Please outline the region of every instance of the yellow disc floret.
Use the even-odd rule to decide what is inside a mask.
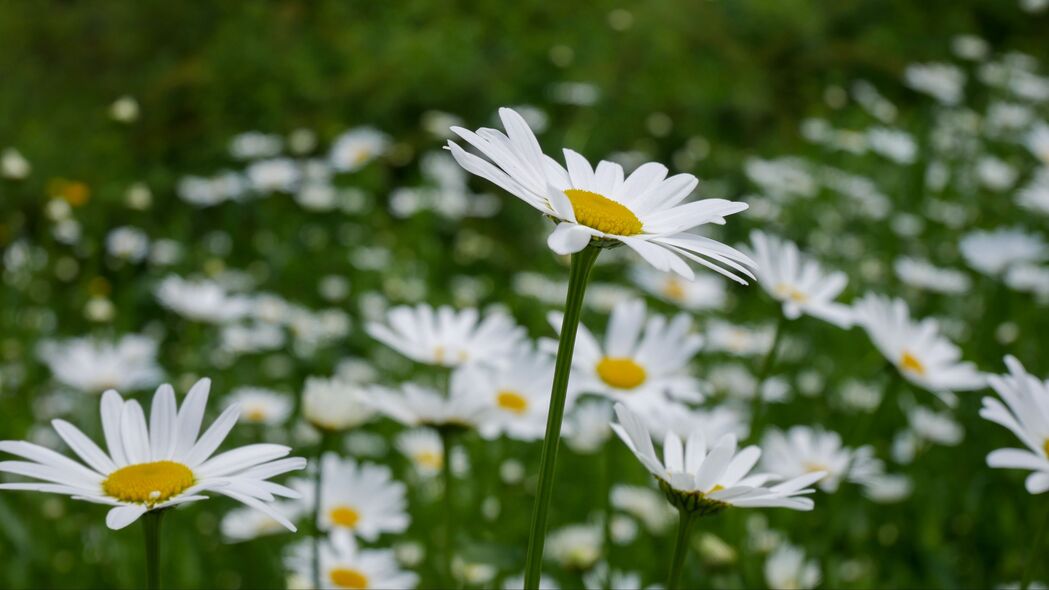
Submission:
[[[414,454],[413,457],[414,461],[420,466],[426,468],[437,470],[443,468],[443,458],[441,454],[431,451],[424,451]]]
[[[354,590],[364,590],[369,588],[369,581],[367,576],[358,570],[349,568],[336,568],[329,571],[329,576],[333,585],[339,588]]]
[[[596,370],[599,377],[608,385],[621,389],[633,389],[645,382],[647,374],[643,367],[630,358],[604,357],[597,365]]]
[[[329,515],[332,522],[336,525],[348,528],[354,528],[358,523],[360,519],[360,515],[358,511],[348,506],[338,506],[330,511]]]
[[[165,460],[155,462],[135,464],[124,467],[112,472],[102,484],[103,491],[110,497],[126,502],[146,504],[151,506],[161,503],[191,487],[195,481],[194,473],[186,466],[180,463]]]
[[[585,190],[575,189],[568,189],[563,192],[568,198],[572,205],[575,216],[579,223],[608,234],[629,236],[642,233],[642,223],[630,209],[623,205],[599,194]]]
[[[901,356],[899,366],[904,370],[919,376],[923,376],[926,371],[924,365],[914,355],[907,351],[904,351]]]
[[[497,396],[497,404],[502,409],[517,414],[522,414],[528,410],[528,400],[520,394],[513,391],[505,390],[499,392]]]

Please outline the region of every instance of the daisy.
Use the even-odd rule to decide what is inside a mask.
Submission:
[[[698,275],[691,281],[684,280],[675,274],[669,274],[658,271],[649,266],[635,265],[632,274],[635,284],[651,295],[690,311],[720,309],[724,307],[726,299],[725,283],[717,277],[706,275]]]
[[[941,335],[938,323],[931,319],[916,321],[911,318],[909,309],[903,300],[868,294],[853,305],[856,322],[865,329],[874,344],[888,361],[892,363],[909,382],[935,393],[976,390],[985,386],[985,378],[972,363],[961,361],[961,350]]]
[[[336,170],[342,172],[353,172],[360,169],[377,157],[382,155],[390,148],[391,140],[387,135],[371,127],[359,127],[350,130],[337,137],[332,146],[329,155],[330,165]]]
[[[943,104],[948,105],[955,105],[963,100],[966,77],[964,72],[958,67],[944,63],[928,63],[926,64],[912,64],[907,66],[904,73],[905,84],[913,89],[933,97]]]
[[[803,426],[794,426],[785,433],[775,429],[766,434],[762,445],[763,451],[763,460],[762,465],[765,470],[785,478],[797,477],[806,474],[819,471],[826,472],[825,476],[817,482],[820,489],[825,492],[835,492],[841,481],[848,476],[853,459],[854,452],[843,445],[841,437],[836,433]]]
[[[247,180],[252,189],[259,193],[265,194],[275,192],[293,193],[302,181],[302,168],[298,162],[290,158],[279,157],[255,161],[246,167],[244,173]]]
[[[691,174],[680,174],[667,178],[667,167],[657,163],[645,163],[627,177],[619,164],[601,160],[595,170],[579,153],[564,149],[567,169],[543,153],[535,136],[524,119],[515,110],[503,108],[498,111],[507,134],[483,127],[475,132],[455,126],[452,131],[483,154],[487,159],[469,153],[452,140],[446,145],[460,165],[469,172],[492,182],[556,221],[557,225],[548,238],[548,245],[556,253],[564,255],[581,251],[593,240],[600,244],[619,242],[626,245],[659,270],[675,272],[691,280],[695,274],[683,258],[707,267],[744,284],[745,280],[732,271],[752,277],[747,267],[752,264],[745,255],[721,243],[687,232],[706,223],[723,224],[726,216],[746,210],[747,204],[719,199],[708,199],[682,204],[699,182]]]
[[[162,379],[162,371],[157,362],[157,341],[144,335],[131,334],[123,336],[113,343],[85,337],[56,341],[45,341],[38,347],[38,356],[48,366],[56,380],[67,386],[85,392],[100,393],[108,389],[137,390],[154,386]]]
[[[673,523],[674,511],[659,492],[649,487],[622,485],[616,485],[611,489],[610,501],[613,508],[631,515],[640,521],[648,531],[654,534],[661,534]]]
[[[368,395],[361,386],[347,379],[310,377],[306,380],[302,402],[302,414],[312,425],[325,431],[338,432],[354,428],[371,420],[375,414],[375,410],[368,400]]]
[[[557,562],[565,569],[577,571],[586,571],[593,567],[602,555],[603,533],[601,527],[590,524],[579,524],[566,526],[551,533],[548,539],[548,552],[547,557]]]
[[[1025,144],[1031,153],[1045,166],[1049,166],[1049,124],[1043,122],[1039,122],[1030,130],[1025,139]]]
[[[1044,167],[1036,173],[1034,177],[1017,193],[1017,204],[1028,210],[1045,215],[1049,215],[1049,167]]]
[[[592,454],[603,448],[605,443],[612,435],[609,425],[612,417],[612,405],[605,399],[587,399],[579,403],[574,404],[565,427],[565,441],[572,450],[581,454]]]
[[[188,280],[172,275],[162,280],[154,292],[161,305],[189,319],[209,323],[225,323],[244,318],[251,310],[251,302],[244,297],[230,295],[218,282],[207,280]]]
[[[410,521],[407,513],[406,489],[404,484],[393,479],[392,471],[384,465],[358,463],[352,459],[340,459],[335,453],[326,453],[320,462],[321,478],[317,526],[324,531],[345,530],[366,541],[375,541],[382,533],[399,533],[405,531]],[[305,512],[313,511],[314,490],[312,481],[298,480],[293,484],[305,500]]]
[[[764,570],[765,576],[768,586],[771,590],[809,590],[814,588],[820,583],[821,575],[819,565],[815,560],[806,560],[804,550],[785,543],[771,553],[765,563]]]
[[[482,400],[475,396],[469,394],[464,386],[459,384],[461,377],[457,372],[452,374],[451,395],[446,396],[435,390],[418,384],[408,383],[401,385],[399,389],[391,389],[375,385],[369,393],[369,403],[380,412],[406,426],[419,426],[472,428],[477,425],[485,409]]]
[[[710,350],[729,353],[735,356],[754,356],[766,354],[772,345],[775,335],[773,326],[759,326],[755,327],[735,325],[721,320],[712,320],[706,326],[706,334]]]
[[[482,319],[478,310],[471,308],[458,311],[446,306],[435,309],[425,304],[421,304],[413,308],[406,306],[395,307],[387,313],[387,323],[371,322],[365,327],[369,335],[415,361],[433,365],[451,367],[475,363],[496,364],[514,351],[524,338],[524,330],[503,312],[491,312]]]
[[[344,590],[389,589],[393,588],[406,589],[415,588],[418,583],[418,576],[414,573],[402,570],[398,564],[393,549],[359,549],[353,536],[347,531],[339,529],[333,532],[320,546],[319,556],[320,578],[319,590]],[[293,547],[286,563],[299,580],[311,580],[313,573],[313,553],[309,542],[305,542]]]
[[[111,507],[106,519],[107,526],[113,530],[125,528],[147,512],[205,499],[204,491],[222,494],[269,515],[292,532],[296,530],[291,522],[270,505],[275,496],[298,498],[298,492],[267,480],[274,476],[306,467],[305,458],[285,458],[291,450],[286,446],[271,444],[253,444],[212,456],[238,420],[240,409],[230,407],[198,438],[211,381],[203,378],[188,393],[180,409],[176,407],[174,390],[168,385],[159,386],[154,396],[148,426],[142,407],[134,400],[125,401],[115,390],[106,391],[101,398],[102,427],[108,450],[104,451],[73,425],[62,420],[54,420],[52,424],[58,434],[85,464],[80,463],[41,446],[22,441],[1,441],[0,450],[28,460],[0,462],[0,471],[37,479],[44,483],[0,483],[0,489],[27,490],[61,494]]]
[[[957,295],[968,292],[971,286],[971,280],[967,274],[959,270],[938,267],[927,261],[914,258],[900,257],[894,263],[894,269],[897,275],[905,284],[915,288],[945,294]]]
[[[397,437],[395,444],[398,450],[409,459],[419,474],[425,477],[434,477],[442,471],[444,463],[443,458],[443,441],[437,432],[429,428],[417,428],[400,433]]]
[[[747,416],[737,409],[724,405],[707,409],[705,408],[694,409],[680,403],[670,402],[659,404],[654,404],[643,409],[639,414],[645,422],[646,428],[658,439],[664,438],[668,432],[672,432],[683,438],[687,438],[692,432],[699,431],[712,440],[720,439],[724,434],[733,434],[739,439],[746,438],[750,429]]]
[[[293,402],[287,395],[268,389],[257,387],[241,387],[232,391],[227,400],[226,406],[239,405],[241,409],[241,422],[271,425],[278,425],[284,423],[290,415],[293,409]]]
[[[1029,493],[1038,494],[1049,491],[1049,380],[1043,381],[1028,373],[1016,358],[1006,355],[1005,362],[1009,370],[1008,375],[994,375],[988,378],[990,385],[1001,398],[984,397],[980,416],[1007,428],[1027,447],[1022,449],[1015,448],[997,449],[987,456],[988,465],[994,468],[1023,469],[1033,471],[1026,479],[1026,487]]]
[[[1000,276],[1013,266],[1023,263],[1037,263],[1049,258],[1049,249],[1041,237],[1018,229],[1000,228],[992,231],[973,231],[963,237],[958,245],[963,257],[972,268],[988,276]]]
[[[849,307],[833,300],[844,290],[847,283],[847,276],[841,272],[826,272],[818,262],[800,253],[795,243],[754,230],[751,234],[752,251],[747,252],[757,261],[756,272],[758,282],[767,293],[782,303],[784,315],[789,319],[796,319],[805,313],[844,328],[851,327],[852,320]]]
[[[630,300],[616,305],[611,314],[603,347],[585,326],[579,326],[577,337],[577,350],[571,362],[579,379],[573,385],[578,391],[598,394],[639,407],[662,402],[668,397],[699,402],[703,397],[697,380],[688,373],[689,363],[703,345],[703,337],[692,332],[692,319],[682,312],[670,320],[660,315],[647,316],[645,303],[640,300]],[[553,312],[549,317],[550,322],[560,333],[561,315]]]
[[[481,367],[465,367],[458,370],[454,379],[458,387],[464,390],[464,394],[478,399],[483,408],[478,427],[479,432],[484,438],[491,439],[504,435],[514,440],[531,441],[540,440],[544,436],[554,369],[553,360],[544,353],[524,350],[508,360],[505,368]]]
[[[244,507],[246,508],[235,508],[224,515],[220,524],[220,530],[224,538],[229,542],[233,543],[247,541],[261,537],[281,533],[287,530],[280,522],[268,514]],[[285,502],[274,502],[269,506],[290,521],[296,520],[299,516],[300,510],[297,503]]]

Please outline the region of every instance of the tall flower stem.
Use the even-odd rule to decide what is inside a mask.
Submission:
[[[147,580],[147,589],[152,590],[158,590],[159,583],[160,554],[159,550],[161,521],[164,510],[151,510],[142,515],[143,528],[145,535],[145,545]]]
[[[541,452],[537,495],[534,507],[526,561],[525,590],[537,590],[540,578],[547,520],[554,482],[555,468],[574,347],[587,283],[593,266],[600,251],[599,247],[589,245],[572,256],[568,290],[561,330],[546,430]]]
[[[751,437],[757,437],[760,432],[764,406],[762,394],[765,384],[777,358],[783,335],[785,331],[787,320],[786,316],[781,314],[776,324],[773,340],[764,358],[757,375],[754,395],[752,400]]]
[[[675,590],[679,588],[681,573],[685,557],[688,553],[691,528],[696,516],[695,512],[679,509],[679,521],[678,532],[666,586],[667,590]]]
[[[312,576],[315,589],[321,587],[320,549],[321,535],[320,521],[322,474],[322,459],[328,443],[329,435],[326,431],[322,431],[317,446],[313,476],[313,502],[311,535],[312,551],[311,555],[312,561]]]
[[[1039,556],[1047,528],[1049,528],[1049,511],[1038,530],[1030,547],[1027,559],[1025,564],[1020,586],[1020,590],[1028,590],[1030,585],[1035,563],[1040,561]]]
[[[442,445],[443,506],[444,518],[443,534],[444,568],[447,584],[451,587],[455,586],[453,570],[455,527],[456,518],[454,512],[454,474],[452,468],[453,440],[452,432],[450,427],[439,428]]]

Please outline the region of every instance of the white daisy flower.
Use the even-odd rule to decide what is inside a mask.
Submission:
[[[970,276],[959,270],[938,267],[927,261],[914,258],[900,257],[894,263],[894,269],[898,277],[907,285],[915,288],[945,294],[957,295],[968,292],[971,286]]]
[[[354,537],[346,531],[341,529],[333,532],[319,547],[320,590],[371,589],[412,589],[418,585],[418,576],[414,573],[400,569],[394,551],[389,549],[359,549]],[[313,580],[313,553],[311,543],[303,542],[293,548],[287,560],[288,566],[300,580]],[[313,587],[310,581],[308,587]]]
[[[410,519],[407,512],[406,489],[404,484],[393,479],[392,471],[387,466],[365,463],[359,463],[352,459],[342,459],[334,453],[325,453],[320,464],[321,470],[320,508],[317,512],[319,529],[326,531],[337,529],[346,530],[367,541],[376,541],[382,533],[400,533],[407,529]],[[304,513],[313,512],[314,487],[312,481],[301,479],[294,482],[294,488],[302,493]]]
[[[991,397],[983,397],[980,416],[1007,428],[1025,445],[1025,449],[1009,448],[995,450],[987,456],[988,466],[995,468],[1025,469],[1033,472],[1026,479],[1026,487],[1029,493],[1038,494],[1049,491],[1049,380],[1043,381],[1028,373],[1016,358],[1008,355],[1005,360],[1010,374],[989,376],[989,383],[1002,400]]]
[[[608,563],[603,561],[597,565],[583,576],[584,590],[604,590],[608,588],[619,590],[639,590],[643,588],[640,573],[615,570],[610,570]]]
[[[469,393],[465,387],[458,383],[460,377],[457,372],[452,374],[451,395],[447,396],[431,388],[413,383],[404,383],[397,390],[375,385],[369,393],[369,403],[381,413],[407,426],[431,426],[435,427],[450,426],[465,428],[474,428],[485,411],[483,400]]]
[[[784,316],[794,320],[803,314],[810,315],[844,328],[850,327],[852,322],[850,307],[833,300],[846,288],[847,278],[843,272],[826,272],[818,262],[802,254],[794,243],[755,230],[751,235],[752,251],[747,251],[757,262],[755,272],[759,283],[767,293],[782,303]]]
[[[732,507],[781,507],[804,511],[814,508],[813,500],[804,496],[815,491],[808,486],[827,476],[825,471],[818,471],[799,476],[770,487],[766,485],[776,478],[770,474],[749,474],[761,455],[761,448],[750,446],[738,451],[736,437],[730,434],[722,437],[710,450],[701,431],[692,433],[684,443],[676,434],[669,433],[664,440],[662,461],[657,457],[651,438],[640,417],[620,403],[614,407],[619,421],[611,426],[615,432],[653,476],[657,478],[672,503],[681,510],[710,514]]]
[[[782,544],[770,554],[765,563],[764,570],[766,582],[771,590],[812,590],[820,583],[821,575],[818,562],[814,560],[806,560],[804,551],[789,544]]]
[[[611,436],[610,422],[612,418],[612,405],[605,399],[586,399],[578,403],[575,403],[568,415],[568,420],[564,427],[563,437],[566,443],[573,451],[583,454],[591,454],[601,450]]]
[[[0,450],[29,460],[0,462],[0,471],[37,479],[44,483],[0,483],[0,489],[26,490],[60,494],[112,507],[105,520],[110,529],[123,529],[147,512],[205,499],[208,491],[224,495],[269,515],[291,531],[296,530],[293,524],[270,505],[275,496],[298,498],[298,492],[267,480],[274,476],[306,467],[305,458],[286,458],[291,448],[273,444],[253,444],[212,456],[238,420],[240,409],[230,407],[198,438],[211,381],[203,378],[188,393],[180,409],[176,407],[174,389],[163,384],[154,395],[148,427],[142,407],[134,400],[125,401],[115,390],[106,391],[101,398],[101,420],[108,453],[104,451],[73,425],[60,419],[51,422],[59,435],[84,463],[79,463],[49,449],[25,441],[1,441]]]
[[[550,533],[548,537],[545,556],[557,562],[564,568],[577,571],[585,571],[594,566],[602,554],[603,534],[601,527],[590,524],[578,524],[563,527]]]
[[[553,359],[545,353],[523,350],[509,358],[505,368],[470,366],[458,369],[454,378],[458,386],[464,389],[463,394],[477,398],[484,409],[479,421],[478,431],[485,438],[491,439],[503,435],[515,440],[530,441],[540,440],[544,437],[554,370]]]
[[[848,477],[854,454],[852,450],[844,446],[839,434],[821,429],[802,426],[795,426],[786,431],[772,430],[765,435],[762,445],[763,453],[762,466],[765,470],[785,478],[789,478],[819,471],[825,472],[826,476],[817,482],[820,489],[826,492],[831,493],[837,490],[842,480]]]
[[[302,402],[302,414],[312,425],[325,430],[336,432],[349,430],[367,422],[375,415],[375,409],[369,401],[367,392],[358,383],[338,377],[330,378],[311,377],[306,380]]]
[[[909,382],[935,393],[941,393],[982,389],[985,385],[985,378],[972,363],[961,361],[961,352],[958,347],[941,335],[938,323],[931,319],[916,321],[911,318],[909,310],[904,300],[869,294],[854,304],[854,311],[857,323],[864,328],[874,344],[888,361],[892,363]]]
[[[1017,204],[1022,207],[1028,210],[1045,215],[1049,215],[1049,167],[1044,167],[1035,174],[1035,176],[1017,193]]]
[[[391,309],[387,314],[387,323],[372,322],[367,324],[366,329],[371,336],[417,362],[441,366],[451,367],[474,363],[496,364],[518,347],[524,338],[525,332],[509,316],[501,312],[488,313],[481,320],[479,311],[471,307],[458,311],[446,306],[435,309],[428,305],[421,304],[415,307],[401,306]]]
[[[360,169],[377,157],[381,156],[389,149],[391,142],[389,136],[371,127],[359,127],[350,130],[337,137],[332,146],[329,155],[330,165],[336,170],[342,172],[353,172]]]
[[[655,535],[659,535],[666,531],[674,521],[675,515],[673,509],[659,492],[649,487],[622,485],[616,485],[611,489],[610,501],[613,508],[631,515],[639,520],[649,532]]]
[[[675,274],[667,274],[654,269],[650,266],[635,265],[632,274],[635,283],[643,290],[656,297],[690,311],[710,310],[724,308],[727,296],[724,282],[720,278],[709,275],[698,275],[691,281],[684,280]]]
[[[1045,166],[1049,166],[1049,124],[1043,121],[1038,123],[1030,130],[1025,138],[1025,144],[1029,151]]]
[[[739,326],[720,320],[711,320],[706,326],[705,334],[709,343],[708,347],[710,351],[725,352],[737,356],[756,356],[766,354],[774,339],[774,328],[770,326]]]
[[[750,430],[748,417],[739,410],[724,404],[710,408],[691,408],[681,403],[669,402],[660,404],[652,404],[639,412],[645,422],[647,428],[657,440],[664,438],[668,432],[672,432],[685,439],[693,432],[699,431],[712,440],[717,440],[726,434],[733,434],[739,439],[746,438]]]
[[[302,167],[297,161],[290,158],[279,157],[268,159],[259,160],[248,165],[244,172],[246,178],[252,189],[259,193],[265,194],[275,192],[293,193],[300,184],[303,174]]]
[[[520,575],[508,578],[504,582],[502,586],[503,590],[523,590],[525,586],[525,577],[523,573]],[[541,574],[538,586],[539,590],[560,590],[560,587],[556,580],[545,574]]]
[[[56,341],[44,341],[38,348],[38,357],[47,365],[56,380],[69,387],[89,393],[100,393],[108,389],[139,390],[156,385],[162,378],[163,373],[157,362],[157,341],[144,335],[128,334],[113,342],[107,342],[85,337]]]
[[[26,178],[31,172],[32,166],[28,160],[16,149],[12,147],[7,147],[0,154],[0,176],[10,179],[19,180]]]
[[[215,281],[207,280],[188,280],[171,274],[160,282],[154,292],[160,304],[180,315],[192,320],[210,323],[225,323],[235,321],[248,315],[252,308],[250,300],[245,297],[230,295],[224,287]]]
[[[968,264],[977,271],[990,276],[1000,276],[1015,265],[1026,263],[1037,263],[1049,258],[1049,248],[1040,236],[1017,229],[1000,228],[992,231],[973,231],[963,237],[958,245],[962,255]]]
[[[933,97],[943,104],[948,105],[957,105],[964,96],[965,74],[960,68],[946,63],[928,63],[926,64],[912,64],[907,66],[904,73],[905,84],[913,89]]]
[[[619,164],[602,160],[594,170],[583,156],[571,150],[564,150],[567,169],[543,153],[535,136],[523,118],[512,109],[502,108],[499,113],[507,134],[483,127],[475,132],[453,126],[452,131],[482,153],[488,160],[469,153],[451,140],[446,146],[464,169],[490,181],[557,221],[557,226],[547,241],[554,253],[565,255],[580,251],[594,239],[601,241],[617,241],[627,245],[658,270],[673,271],[691,280],[695,274],[683,258],[712,269],[745,284],[745,280],[732,271],[752,277],[747,267],[752,264],[745,255],[728,246],[687,231],[707,223],[723,224],[726,216],[746,210],[747,204],[719,199],[706,199],[681,205],[699,183],[691,174],[680,174],[667,178],[667,167],[657,163],[642,164],[628,178]]]
[[[647,316],[645,303],[639,299],[618,303],[611,313],[603,347],[585,326],[579,325],[576,346],[572,363],[578,378],[571,386],[579,392],[594,393],[641,408],[645,405],[664,402],[668,397],[699,402],[703,397],[697,380],[688,373],[689,363],[703,345],[703,337],[692,332],[692,319],[682,312],[670,320],[660,315]],[[549,315],[549,322],[560,332],[561,314],[554,312]]]
[[[284,141],[279,135],[265,133],[258,131],[248,131],[234,136],[229,143],[229,152],[232,157],[239,160],[247,160],[276,157],[282,152]]]
[[[233,509],[224,515],[220,523],[220,530],[224,538],[229,542],[234,543],[252,540],[261,537],[282,533],[288,530],[280,522],[269,515],[250,508],[243,507]],[[286,502],[272,502],[269,507],[283,515],[288,521],[293,521],[299,518],[301,510],[298,503]]]
[[[288,395],[264,388],[247,386],[237,388],[231,392],[226,402],[226,406],[239,405],[241,409],[241,421],[247,423],[253,423],[269,425],[278,425],[284,423],[290,415],[293,409],[293,402]]]
[[[433,477],[441,473],[444,465],[443,442],[439,434],[431,428],[416,428],[398,433],[395,444],[398,450],[410,460],[418,473],[425,477]]]

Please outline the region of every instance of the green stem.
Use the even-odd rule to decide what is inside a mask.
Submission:
[[[147,579],[147,589],[152,590],[158,590],[159,583],[160,554],[159,550],[161,521],[164,510],[150,510],[143,515],[142,519],[145,536],[145,544]]]
[[[446,428],[441,428],[439,431],[442,443],[443,510],[444,514],[443,545],[445,561],[444,565],[447,582],[450,588],[456,586],[453,571],[455,525],[454,506],[454,475],[452,469],[452,458],[453,444],[451,432]]]
[[[600,249],[592,245],[588,246],[572,256],[568,290],[557,355],[546,430],[541,452],[537,495],[534,507],[526,561],[525,590],[538,590],[542,561],[547,519],[554,481],[554,471],[561,430],[572,358],[588,279]]]
[[[695,516],[694,512],[683,510],[679,510],[679,526],[670,569],[666,586],[667,590],[675,590],[680,587],[680,581],[681,573],[685,557],[689,549],[689,542],[691,529]]]
[[[322,431],[317,447],[313,477],[313,506],[311,536],[312,550],[312,576],[315,589],[321,587],[320,547],[321,537],[320,521],[322,478],[322,462],[323,454],[327,445],[328,435],[327,431]]]
[[[787,322],[786,316],[781,313],[776,324],[773,341],[764,358],[756,380],[756,386],[752,402],[751,437],[756,438],[760,433],[764,407],[763,398],[763,388],[776,360]]]
[[[1025,565],[1020,586],[1020,590],[1028,590],[1030,585],[1035,563],[1039,561],[1038,557],[1046,532],[1049,527],[1049,512],[1047,512],[1046,517],[1039,528],[1029,549],[1029,553]]]

